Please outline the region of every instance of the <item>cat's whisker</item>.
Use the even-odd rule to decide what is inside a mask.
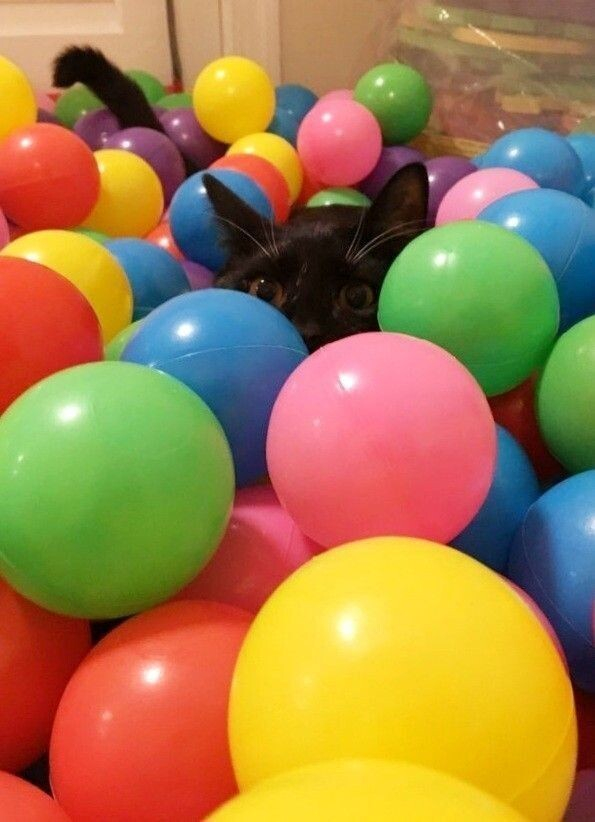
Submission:
[[[251,240],[262,252],[267,258],[272,259],[271,251],[268,249],[248,231],[235,222],[216,213],[215,217],[239,231]]]
[[[383,244],[391,240],[397,239],[400,237],[405,237],[413,233],[419,228],[425,226],[425,221],[419,219],[403,223],[392,227],[377,235],[370,240],[356,253],[352,259],[352,263],[358,263],[368,254]]]
[[[354,235],[346,253],[345,258],[347,262],[352,262],[352,254],[356,253],[357,246],[359,242],[365,218],[367,211],[366,209],[362,209],[356,228]]]

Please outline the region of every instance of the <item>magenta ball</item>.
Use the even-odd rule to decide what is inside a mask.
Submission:
[[[442,156],[427,160],[425,163],[428,174],[429,189],[428,220],[428,225],[434,225],[439,206],[447,192],[462,178],[477,171],[477,167],[470,161],[462,157],[450,156]]]
[[[113,135],[120,131],[121,127],[117,118],[112,112],[104,108],[88,112],[78,119],[74,126],[74,130],[78,135],[94,151],[104,148],[109,138]]]
[[[538,184],[531,178],[523,173],[509,168],[491,168],[475,171],[465,176],[453,185],[443,198],[438,208],[435,221],[437,226],[456,221],[476,219],[482,210],[495,201],[509,194],[519,191],[538,188]]]
[[[352,336],[326,346],[307,358],[290,376],[279,395],[272,412],[267,441],[267,460],[269,475],[280,500],[300,528],[316,542],[326,547],[379,535],[407,535],[447,543],[468,525],[486,498],[492,480],[496,451],[495,425],[484,393],[464,366],[444,350],[427,341],[400,334],[376,332]]]
[[[156,173],[162,184],[166,204],[170,202],[173,196],[186,177],[184,163],[180,152],[168,136],[152,129],[140,127],[133,127],[118,132],[110,137],[105,144],[105,148],[119,149],[131,152],[146,160]]]
[[[199,290],[213,287],[215,276],[213,272],[201,264],[186,260],[182,260],[181,263],[192,290]]]
[[[159,118],[167,135],[175,144],[183,155],[200,170],[206,168],[226,153],[227,146],[213,139],[200,126],[192,109],[188,108],[177,108],[166,110]]]
[[[300,531],[290,516],[281,506],[271,486],[256,486],[238,490],[227,530],[214,556],[193,581],[177,595],[175,599],[201,599],[225,603],[256,613],[272,593],[289,575],[319,552],[320,548]]]
[[[372,171],[359,185],[359,189],[371,199],[375,198],[383,187],[394,174],[406,165],[424,161],[424,155],[420,152],[406,146],[390,146],[382,149],[378,162]]]
[[[369,110],[355,101],[346,99],[331,99],[317,103],[305,116],[298,131],[297,144],[298,152],[308,175],[329,186],[349,186],[358,183],[368,175],[376,166],[382,150],[382,138],[379,124]]]

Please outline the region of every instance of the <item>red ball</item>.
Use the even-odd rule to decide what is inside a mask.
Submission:
[[[185,257],[177,246],[172,235],[169,222],[164,220],[146,236],[146,240],[162,248],[172,255],[177,261],[184,261]]]
[[[57,801],[72,817],[86,822],[172,820],[188,822],[200,819],[237,792],[229,752],[227,734],[227,709],[231,680],[238,653],[252,616],[238,609],[216,603],[186,601],[167,604],[125,622],[101,641],[78,669],[65,692],[55,720],[50,749],[51,782]]]
[[[15,772],[27,767],[46,751],[55,714],[60,699],[69,679],[91,646],[89,623],[48,612],[20,596],[4,582],[0,580],[0,770]],[[0,788],[0,811],[4,810]]]
[[[66,814],[52,798],[26,781],[10,774],[0,772],[0,818],[9,822],[69,822],[69,818]]]
[[[0,206],[10,220],[28,231],[51,228],[72,228],[84,221],[94,207],[99,194],[100,180],[99,171],[93,154],[85,142],[74,133],[58,125],[43,123],[37,123],[18,130],[0,144]]]
[[[209,168],[225,168],[237,171],[251,177],[264,192],[272,206],[275,218],[279,222],[283,222],[288,218],[291,204],[288,184],[283,176],[272,163],[255,155],[241,154],[226,155],[214,162]]]
[[[304,173],[302,186],[295,205],[301,206],[305,206],[310,199],[313,196],[325,188],[325,184],[311,177],[305,169]]]
[[[75,365],[101,360],[103,356],[101,329],[95,312],[80,291],[63,277],[42,265],[19,258],[0,257],[0,414],[28,388],[42,379],[58,371]]]

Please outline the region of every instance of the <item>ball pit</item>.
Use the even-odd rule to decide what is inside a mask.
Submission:
[[[270,162],[258,156],[249,154],[234,154],[224,156],[211,164],[210,169],[227,169],[240,172],[250,177],[261,189],[271,204],[276,222],[284,222],[288,218],[290,210],[290,199],[289,188],[285,179],[279,170]]]
[[[174,143],[183,155],[199,169],[205,168],[224,154],[226,150],[226,146],[210,137],[201,127],[197,121],[194,112],[191,108],[176,108],[167,110],[160,115],[159,119],[167,135]]]
[[[302,164],[296,151],[290,143],[277,135],[265,133],[255,133],[242,138],[233,143],[228,150],[227,154],[246,154],[255,155],[267,160],[281,172],[287,182],[290,193],[290,199],[293,204],[300,192],[303,180],[303,173]]]

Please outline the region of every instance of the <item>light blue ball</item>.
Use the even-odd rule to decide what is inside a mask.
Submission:
[[[526,453],[517,441],[506,429],[497,424],[497,458],[494,476],[488,496],[480,510],[466,529],[452,542],[453,546],[473,557],[497,572],[504,572],[507,566],[511,544],[517,529],[530,506],[537,500],[540,494],[539,483],[532,465]]]
[[[118,261],[124,270],[131,286],[133,295],[133,321],[142,319],[157,307],[174,297],[189,291],[190,286],[182,265],[163,249],[149,242],[134,238],[122,238],[108,241],[105,246]]]
[[[534,189],[510,194],[491,204],[480,213],[479,219],[499,225],[512,231],[530,242],[540,253],[548,265],[556,281],[560,302],[561,316],[560,331],[564,331],[577,322],[595,312],[595,212],[579,199],[563,192],[547,189]]]
[[[481,168],[504,167],[515,169],[529,176],[542,187],[564,191],[579,197],[585,185],[583,168],[580,159],[568,141],[559,135],[541,128],[527,128],[510,132],[496,140],[485,153],[481,161]]]
[[[296,118],[292,113],[278,106],[277,106],[272,120],[267,130],[270,133],[276,134],[286,140],[294,146],[297,144],[297,135],[301,121]]]
[[[562,644],[574,682],[584,689],[595,693],[595,651],[593,631],[593,606],[595,595],[595,471],[589,471],[571,477],[550,489],[532,505],[526,515],[513,543],[509,565],[509,577],[531,596],[549,619]]]
[[[276,87],[275,92],[276,102],[277,106],[283,109],[294,117],[299,123],[318,101],[316,94],[308,88],[298,84],[284,84]]]
[[[228,252],[222,241],[225,224],[217,220],[204,184],[204,178],[206,174],[216,178],[258,213],[268,220],[274,218],[271,204],[261,188],[247,175],[227,169],[216,169],[198,172],[187,179],[180,187],[172,199],[169,218],[172,234],[177,245],[187,258],[203,265],[215,272],[221,269],[227,260]]]
[[[578,155],[583,167],[585,184],[584,186],[583,197],[591,192],[595,187],[595,135],[587,133],[577,133],[568,135],[566,139]]]
[[[295,328],[283,314],[270,305],[245,293],[220,289],[205,289],[177,297],[154,311],[143,323],[123,352],[122,359],[156,368],[178,379],[198,394],[209,406],[221,423],[230,444],[234,460],[238,485],[250,485],[266,474],[265,446],[269,419],[276,398],[289,375],[307,356],[306,346]]]

